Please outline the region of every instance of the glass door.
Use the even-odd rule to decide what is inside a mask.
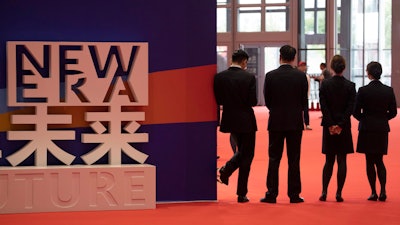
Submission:
[[[247,70],[248,71],[256,76],[257,88],[257,95],[258,101],[257,105],[264,106],[265,102],[263,92],[264,82],[266,73],[279,67],[279,48],[286,43],[264,43],[262,44],[242,44],[241,48],[246,51],[249,55],[248,65]]]

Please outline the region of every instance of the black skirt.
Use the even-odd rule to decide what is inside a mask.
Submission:
[[[337,135],[330,135],[329,130],[329,128],[324,126],[323,128],[322,149],[322,153],[325,154],[341,154],[346,153],[344,154],[354,153],[354,149],[351,130],[350,128],[346,128],[342,130],[341,134]]]
[[[356,151],[360,153],[369,153],[382,154],[386,155],[387,154],[388,146],[388,133],[386,132],[366,132],[360,131],[358,137],[357,146]]]

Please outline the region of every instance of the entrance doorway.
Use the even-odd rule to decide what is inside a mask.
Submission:
[[[264,82],[266,73],[279,67],[279,48],[286,43],[264,43],[262,44],[242,44],[241,48],[246,51],[249,55],[248,65],[247,70],[251,73],[255,74],[256,78],[257,86],[257,97],[258,101],[257,105],[264,106],[265,102],[263,92]]]

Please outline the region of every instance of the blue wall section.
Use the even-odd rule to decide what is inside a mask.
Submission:
[[[95,1],[79,0],[58,1],[50,0],[36,0],[32,1],[12,0],[0,0],[0,43],[2,52],[0,60],[1,74],[5,73],[5,42],[9,40],[20,41],[30,40],[45,41],[78,41],[149,42],[150,72],[205,65],[215,64],[216,47],[216,2],[211,0],[198,1],[194,0],[151,1],[135,0],[99,0]],[[4,76],[1,76],[0,88],[5,88]]]
[[[196,200],[202,199],[205,200],[216,200],[216,178],[210,179],[203,179],[211,174],[216,174],[216,159],[215,142],[212,141],[216,134],[214,121],[209,123],[169,124],[154,126],[146,126],[144,129],[149,131],[152,139],[148,147],[150,156],[148,160],[149,164],[157,165],[157,199],[161,198],[167,201],[173,201],[177,199]],[[178,142],[175,137],[186,137]],[[167,177],[161,174],[169,174]],[[182,149],[187,149],[187,151],[182,151]]]
[[[96,1],[74,0],[37,0],[33,1],[11,0],[0,0],[0,113],[4,115],[12,110],[6,104],[6,41],[66,41],[89,42],[149,42],[149,73],[216,64],[216,2],[212,0],[174,0],[164,1],[118,0],[111,1],[101,0]],[[149,143],[138,144],[134,146],[150,156],[146,162],[157,166],[157,201],[171,201],[216,200],[216,123],[213,119],[209,121],[195,121],[186,123],[146,124],[141,127],[140,132],[149,132]],[[0,158],[0,166],[10,166],[5,158],[27,142],[10,141],[6,139],[7,131],[1,131],[0,136],[0,146],[3,158]],[[89,149],[76,149],[74,155],[84,155],[92,146],[85,146]],[[58,145],[79,146],[80,139],[75,142],[59,142]],[[24,161],[23,165],[32,165],[34,161],[33,156]],[[49,164],[58,164],[57,159],[49,155]],[[89,128],[76,127],[77,138],[81,132]],[[82,160],[78,157],[72,164],[83,164]],[[134,163],[126,157],[122,163]],[[106,163],[108,158],[104,158],[97,163]]]

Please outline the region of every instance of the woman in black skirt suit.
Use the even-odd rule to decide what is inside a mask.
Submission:
[[[322,190],[322,194],[319,199],[321,201],[326,201],[328,187],[333,171],[333,167],[336,159],[338,165],[337,174],[337,181],[336,202],[343,202],[342,191],[345,182],[347,171],[347,154],[354,152],[351,129],[351,122],[350,118],[353,112],[356,92],[354,83],[346,79],[343,75],[346,65],[345,59],[339,55],[335,55],[331,61],[330,66],[334,73],[332,77],[323,81],[321,85],[319,94],[321,110],[323,115],[321,125],[323,126],[322,147],[322,152],[326,157],[325,164],[323,168],[323,174],[322,181],[323,185]]]
[[[360,88],[357,94],[355,107],[354,116],[359,122],[359,132],[356,152],[365,153],[366,159],[366,170],[368,179],[371,189],[371,195],[367,200],[374,201],[378,200],[385,201],[387,197],[385,188],[386,182],[386,169],[383,160],[383,155],[387,155],[388,145],[388,133],[390,129],[388,121],[396,116],[397,112],[396,99],[392,88],[383,84],[379,80],[382,73],[382,68],[380,63],[376,62],[370,62],[367,66],[366,71],[371,82],[367,85]],[[376,175],[377,173],[381,188],[379,197],[378,197],[375,184],[376,182]]]

